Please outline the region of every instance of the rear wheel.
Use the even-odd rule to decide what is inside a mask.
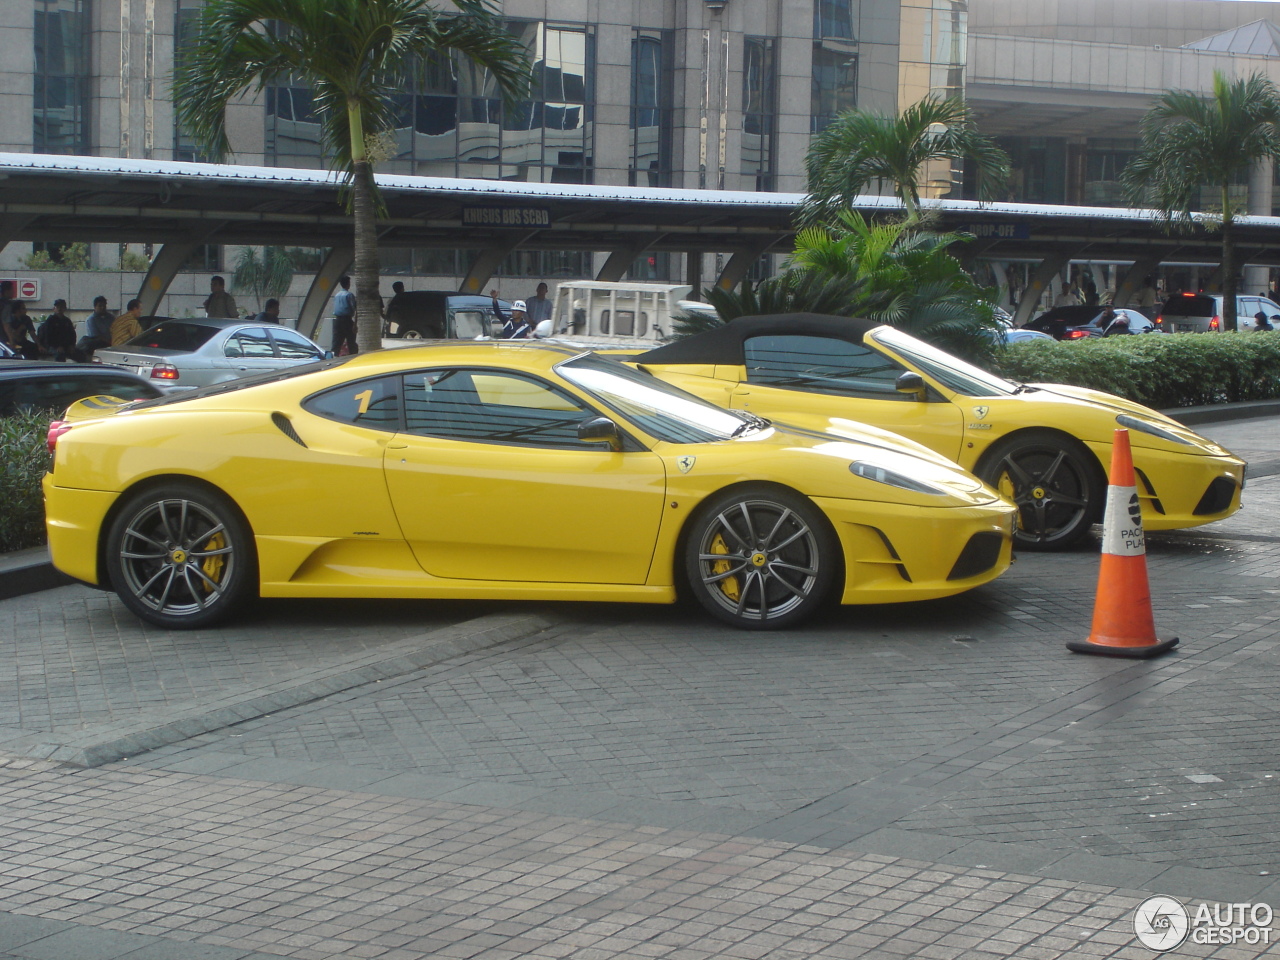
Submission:
[[[140,618],[159,626],[171,628],[205,627],[235,612],[256,590],[256,560],[250,531],[237,510],[225,497],[196,484],[177,483],[143,490],[128,499],[116,515],[108,533],[106,559],[111,585],[125,605]]]
[[[1090,452],[1074,439],[1046,431],[1028,431],[1009,438],[993,447],[975,471],[979,477],[1015,503],[1019,509],[1018,524],[1014,534],[1014,548],[1037,551],[1048,551],[1066,548],[1083,537],[1099,512],[1105,490],[1105,481]]]
[[[708,613],[732,625],[747,629],[773,629],[793,625],[811,616],[829,596],[841,567],[839,542],[822,513],[807,499],[791,491],[768,488],[733,491],[709,502],[692,524],[685,542],[686,575],[692,592]]]

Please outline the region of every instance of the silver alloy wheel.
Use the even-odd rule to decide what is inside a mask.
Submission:
[[[788,506],[770,500],[749,499],[735,502],[708,520],[698,543],[697,569],[703,590],[724,610],[736,617],[764,621],[781,618],[806,602],[818,586],[822,560],[817,537],[803,518]]]
[[[157,613],[175,617],[191,616],[212,607],[223,595],[235,572],[237,560],[227,525],[203,504],[183,497],[149,501],[129,520],[120,539],[119,564],[127,589],[140,604]]]

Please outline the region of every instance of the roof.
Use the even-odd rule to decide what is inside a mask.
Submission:
[[[1276,57],[1280,55],[1280,28],[1266,19],[1259,19],[1250,23],[1195,41],[1183,45],[1184,48],[1243,55]]]
[[[861,343],[866,333],[882,325],[872,320],[843,318],[809,313],[794,313],[739,318],[714,329],[669,343],[634,358],[634,362],[641,364],[709,364],[740,365],[744,363],[744,342],[752,337],[785,335],[826,337]]]

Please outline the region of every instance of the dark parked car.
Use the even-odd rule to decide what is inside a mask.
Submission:
[[[163,394],[159,389],[140,377],[117,368],[96,364],[62,363],[10,360],[0,365],[0,416],[35,409],[52,409],[60,411],[77,401],[92,396],[105,395],[127,400],[156,398]]]
[[[1059,340],[1065,339],[1068,328],[1084,326],[1100,314],[1102,308],[1098,306],[1070,305],[1054,307],[1023,325],[1022,329],[1034,330],[1048,334]]]
[[[388,305],[384,336],[408,339],[474,339],[479,336],[493,336],[502,325],[492,310],[492,302],[489,297],[442,291],[411,291],[397,296]],[[499,299],[499,304],[509,316],[510,302]]]

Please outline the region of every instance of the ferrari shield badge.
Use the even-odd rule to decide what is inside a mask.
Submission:
[[[973,414],[977,420],[984,420],[989,411],[989,406],[983,405],[978,405],[973,408]]]
[[[690,455],[683,455],[676,458],[676,465],[682,474],[687,474],[693,467],[697,457]]]

